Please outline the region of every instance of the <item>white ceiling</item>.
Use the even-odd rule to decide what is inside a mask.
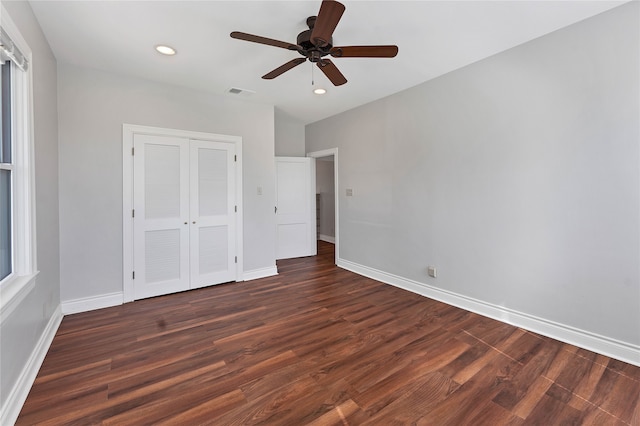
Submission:
[[[306,124],[392,94],[622,4],[626,1],[343,1],[346,10],[334,34],[334,45],[396,44],[400,47],[397,57],[392,59],[336,58],[334,62],[348,79],[348,84],[335,88],[317,68],[313,72],[316,84],[329,89],[325,96],[314,95],[311,90],[312,68],[310,63],[303,64],[273,80],[262,80],[261,76],[299,55],[293,51],[229,38],[230,31],[240,31],[294,43],[298,33],[306,29],[305,18],[318,13],[320,1],[31,1],[31,5],[58,61],[183,86],[224,96],[240,97],[248,101],[272,104],[282,111]],[[169,44],[178,50],[175,57],[163,57],[153,49],[156,44]],[[256,94],[233,95],[226,92],[231,86],[251,90]]]

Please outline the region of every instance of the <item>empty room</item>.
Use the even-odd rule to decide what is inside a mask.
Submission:
[[[640,3],[636,1],[349,1],[317,0],[265,1],[1,0],[0,8],[0,425],[26,425],[640,425]]]

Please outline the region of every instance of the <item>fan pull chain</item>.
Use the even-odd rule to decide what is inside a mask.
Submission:
[[[315,68],[313,63],[310,62],[312,70],[312,86],[314,86],[314,68]]]

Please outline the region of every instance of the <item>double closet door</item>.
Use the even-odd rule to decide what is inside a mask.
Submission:
[[[230,143],[198,140],[178,137],[136,134],[134,140],[133,206],[134,224],[133,228],[134,300],[197,288],[236,280],[236,224],[235,145]]]

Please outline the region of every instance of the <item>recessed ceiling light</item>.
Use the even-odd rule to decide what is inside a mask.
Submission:
[[[174,55],[177,53],[176,50],[169,46],[165,45],[157,45],[155,48],[158,52],[165,55],[170,55],[168,56]]]
[[[314,93],[318,95],[322,95],[326,93],[326,89],[322,88],[317,88],[313,90],[313,94]]]

